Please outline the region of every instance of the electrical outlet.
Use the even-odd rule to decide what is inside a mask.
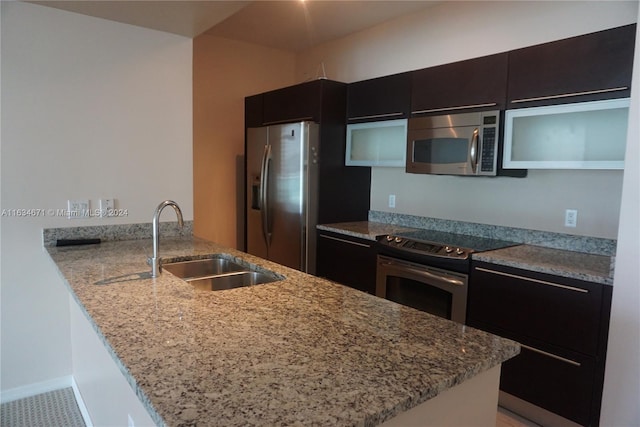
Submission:
[[[68,207],[67,211],[68,219],[75,219],[86,218],[90,217],[90,203],[88,199],[81,199],[79,200],[68,200],[67,203]]]
[[[577,225],[577,219],[578,211],[574,209],[567,209],[565,212],[565,224],[564,222],[565,227],[576,227]]]
[[[114,209],[115,205],[115,200],[113,199],[99,199],[99,211],[100,217],[103,217],[112,216],[113,214]]]
[[[390,194],[388,198],[388,204],[389,208],[395,208],[396,206],[396,197],[394,194]]]

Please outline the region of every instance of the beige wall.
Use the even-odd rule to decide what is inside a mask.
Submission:
[[[294,54],[246,43],[205,35],[194,38],[193,89],[194,132],[193,149],[194,223],[194,234],[230,247],[242,248],[244,212],[242,207],[243,189],[244,119],[244,97],[294,84]]]
[[[449,1],[304,52],[297,56],[296,69],[298,80],[314,75],[318,63],[324,62],[329,78],[349,82],[481,56],[632,23],[636,20],[638,3],[617,1],[557,2],[469,2]],[[619,171],[531,171],[526,179],[503,178],[476,178],[406,174],[402,168],[372,168],[371,209],[407,214],[615,239],[617,235],[623,173]],[[566,209],[578,209],[578,227],[564,228],[564,213]],[[388,208],[389,194],[396,194],[396,209]]]

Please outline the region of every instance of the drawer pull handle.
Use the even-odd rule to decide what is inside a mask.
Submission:
[[[553,95],[527,98],[512,100],[511,103],[520,103],[547,100],[563,98],[577,96],[589,95],[606,93],[626,90],[628,89],[627,85],[622,87],[619,87],[604,89],[587,91],[570,93]]]
[[[526,349],[555,359],[572,365],[575,366],[580,367],[581,363],[550,353],[528,346],[521,344],[520,345],[521,347]]]
[[[337,241],[344,243],[350,244],[363,247],[369,248],[372,246],[365,244],[351,241],[344,239],[342,239],[326,235],[320,234],[320,237]]]
[[[502,272],[483,268],[481,267],[476,267],[476,270],[512,278],[529,281],[545,285],[564,289],[582,293],[589,293],[589,290],[561,284],[546,281],[507,273]]]

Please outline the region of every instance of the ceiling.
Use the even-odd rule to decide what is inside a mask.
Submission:
[[[411,1],[377,0],[283,0],[279,1],[263,0],[256,1],[154,0],[127,1],[123,0],[45,0],[29,2],[101,18],[190,37],[194,37],[203,33],[211,35],[250,42],[291,51],[299,51],[376,25],[388,20],[426,8],[441,1],[415,0]]]

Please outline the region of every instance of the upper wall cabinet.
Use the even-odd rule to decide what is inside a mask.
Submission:
[[[346,84],[324,79],[302,83],[262,94],[263,108],[262,124],[266,125],[307,120],[318,122],[336,119],[343,123],[345,114],[345,104]]]
[[[508,104],[507,109],[573,102],[579,102],[615,98],[629,97],[631,81],[635,39],[636,24],[630,25],[525,48],[509,52]]]
[[[263,122],[263,95],[261,94],[250,96],[245,98],[245,127],[258,127],[262,126]]]
[[[412,72],[411,116],[421,115],[440,114],[451,112],[485,109],[501,109],[505,108],[508,61],[508,57],[506,53],[502,53],[423,69]]]
[[[349,85],[347,91],[347,115],[348,123],[354,123],[407,118],[409,113],[411,90],[411,73],[402,73],[393,75],[356,82]]]

